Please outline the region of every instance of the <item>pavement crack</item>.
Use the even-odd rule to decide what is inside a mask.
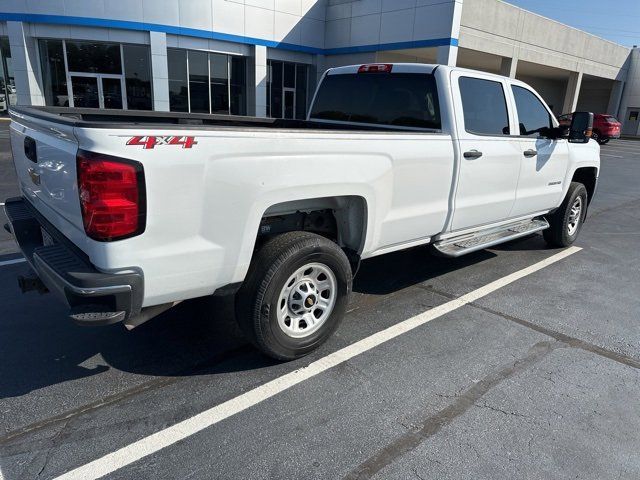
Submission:
[[[64,426],[73,418],[99,410],[145,393],[161,389],[177,383],[208,368],[213,367],[241,356],[251,350],[249,346],[245,345],[216,355],[191,367],[178,372],[171,376],[159,377],[115,394],[106,396],[98,400],[36,422],[6,433],[0,436],[0,447],[11,445],[18,439],[23,437],[30,433],[43,430],[57,424],[65,422]]]
[[[640,369],[640,360],[634,358],[599,346],[540,325],[499,311],[482,305],[475,302],[465,304],[469,306],[497,316],[525,327],[552,338],[572,348],[580,349],[633,368]],[[460,297],[437,290],[430,286],[421,285],[417,285],[418,287],[449,299],[456,299]]]
[[[49,462],[52,452],[56,445],[56,440],[61,437],[63,433],[72,419],[68,418],[64,423],[60,429],[49,441],[50,445],[46,450],[45,457],[44,461],[39,471],[36,476],[36,478],[39,478],[46,468]]]
[[[543,341],[532,346],[524,357],[522,357],[499,370],[491,373],[457,396],[454,402],[435,414],[415,422],[416,428],[408,431],[370,457],[345,476],[345,480],[357,480],[371,478],[395,460],[418,446],[423,442],[437,433],[471,408],[478,405],[479,401],[491,390],[509,378],[539,362],[551,352],[560,346],[560,343]]]
[[[417,470],[417,467],[413,467],[412,470],[413,473],[415,477],[419,480],[427,480],[419,474]],[[441,462],[436,462],[439,463]]]
[[[481,404],[475,404],[473,405],[479,408],[484,408],[510,416],[520,417],[524,418],[528,418],[528,416],[517,412],[512,412],[490,405],[485,402]]]

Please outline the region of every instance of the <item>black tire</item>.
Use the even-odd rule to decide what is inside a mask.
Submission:
[[[543,232],[544,238],[548,245],[555,247],[567,247],[574,243],[580,232],[586,216],[588,196],[586,188],[583,184],[576,182],[572,182],[565,198],[560,207],[552,214],[546,217],[551,226]],[[569,229],[571,210],[579,196],[581,199],[581,209],[578,221],[577,228],[571,234]]]
[[[306,232],[288,232],[273,238],[266,242],[254,255],[248,274],[236,298],[236,315],[238,323],[250,342],[265,354],[278,360],[291,360],[306,355],[324,343],[335,331],[342,319],[346,310],[352,287],[352,271],[348,258],[339,246],[327,239],[318,235]],[[286,333],[279,324],[277,315],[279,297],[286,283],[295,272],[311,263],[320,264],[329,268],[335,277],[337,288],[335,304],[329,315],[315,332],[304,338],[294,338]]]
[[[599,132],[593,129],[591,138],[600,144],[601,140]]]
[[[608,143],[609,143],[610,139],[611,138],[606,138],[602,139],[599,143],[601,144],[599,145],[604,145]]]

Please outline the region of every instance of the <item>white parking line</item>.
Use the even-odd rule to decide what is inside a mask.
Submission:
[[[624,158],[624,156],[615,155],[603,153],[601,153],[601,156],[604,156],[618,158]]]
[[[469,293],[392,326],[311,363],[305,367],[277,378],[223,403],[163,430],[157,432],[100,458],[57,477],[56,480],[77,480],[96,479],[112,473],[143,458],[153,454],[291,388],[296,385],[414,329],[483,297],[580,251],[579,247],[571,247],[542,261],[492,282]]]
[[[634,147],[630,145],[608,145],[601,149],[604,150],[615,150],[615,149],[628,151],[631,152],[640,152],[640,148],[638,147]]]
[[[26,259],[22,258],[17,258],[19,259],[15,259],[4,261],[0,261],[0,267],[5,266],[26,262]]]
[[[607,150],[616,149],[633,152],[640,152],[640,148],[632,146],[622,145],[615,144],[615,145],[606,146],[600,149],[603,150]]]

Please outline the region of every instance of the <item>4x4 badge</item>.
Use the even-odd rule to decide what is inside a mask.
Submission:
[[[169,145],[172,146],[182,146],[182,148],[189,149],[198,143],[195,137],[191,136],[134,136],[129,139],[126,144],[128,146],[141,146],[145,149],[153,149],[157,146]]]

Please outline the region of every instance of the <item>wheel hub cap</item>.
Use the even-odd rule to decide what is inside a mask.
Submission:
[[[582,197],[577,197],[572,205],[569,215],[567,227],[568,235],[573,236],[577,231],[581,220],[582,210]]]
[[[330,268],[323,264],[317,263],[310,263],[300,268],[290,276],[281,291],[278,302],[278,323],[283,332],[287,335],[294,338],[304,338],[316,332],[325,322],[334,308],[337,296],[337,283],[336,278]]]

